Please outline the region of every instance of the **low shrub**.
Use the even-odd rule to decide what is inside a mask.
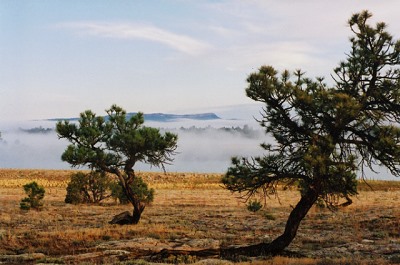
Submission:
[[[137,199],[143,202],[150,203],[154,200],[154,189],[151,188],[149,189],[147,184],[145,183],[141,177],[136,177],[130,186]],[[127,204],[130,202],[129,201],[123,188],[121,183],[119,182],[114,182],[110,184],[111,194],[111,196],[119,201],[119,203],[123,204]]]
[[[67,194],[65,200],[66,203],[76,204],[83,203],[98,203],[103,200],[111,196],[110,188],[111,182],[110,178],[103,172],[91,171],[90,173],[86,174],[82,172],[79,172],[72,175],[67,187]]]
[[[23,198],[20,203],[20,208],[23,210],[29,210],[33,208],[34,209],[39,210],[42,208],[43,204],[43,199],[45,194],[45,190],[44,187],[40,186],[34,181],[23,186],[24,190],[28,197]]]
[[[254,213],[258,211],[263,207],[262,203],[258,200],[250,200],[247,205],[247,209],[252,212],[254,212]]]

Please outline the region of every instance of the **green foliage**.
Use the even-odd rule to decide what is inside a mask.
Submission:
[[[161,167],[172,161],[171,155],[173,155],[176,148],[177,135],[167,132],[163,135],[160,133],[159,129],[143,126],[144,120],[142,112],[127,119],[125,110],[115,105],[113,105],[107,112],[108,116],[106,120],[103,116],[98,116],[89,110],[81,113],[79,123],[77,124],[66,121],[58,122],[56,126],[56,130],[60,138],[65,138],[71,142],[65,151],[62,156],[62,160],[67,162],[74,166],[86,165],[93,169],[97,169],[112,173],[117,169],[122,169],[131,170],[137,162],[142,162]]]
[[[367,22],[371,15],[368,11],[364,11],[351,17],[349,25],[354,35],[350,40],[352,47],[347,59],[334,69],[334,86],[329,87],[322,78],[309,79],[300,69],[292,74],[286,70],[280,73],[271,66],[261,66],[258,72],[250,74],[246,91],[247,97],[265,104],[260,125],[276,140],[272,145],[262,144],[267,153],[264,157],[249,158],[233,158],[232,164],[223,180],[225,187],[231,191],[244,192],[244,196],[251,196],[261,189],[266,193],[275,192],[275,187],[280,183],[298,183],[303,196],[310,190],[315,191],[320,199],[324,200],[329,208],[334,208],[339,205],[341,199],[357,194],[357,176],[364,173],[364,168],[374,169],[375,165],[384,166],[395,176],[400,176],[400,129],[398,125],[400,121],[400,41],[394,41],[387,31],[385,23],[377,23],[375,27],[369,26]]]
[[[287,69],[280,73],[271,66],[261,66],[257,72],[250,74],[246,91],[247,96],[254,100],[265,104],[260,122],[266,133],[274,138],[274,143],[262,145],[266,152],[265,156],[252,158],[233,158],[232,163],[222,181],[226,188],[248,198],[261,191],[267,196],[276,192],[278,185],[297,183],[302,197],[290,213],[283,233],[268,245],[267,252],[276,253],[284,250],[296,236],[300,223],[314,204],[323,202],[331,210],[350,205],[352,201],[350,197],[357,194],[357,176],[365,177],[364,168],[374,170],[376,165],[386,167],[395,177],[400,175],[400,41],[393,41],[392,36],[387,32],[385,23],[377,23],[375,27],[370,26],[367,22],[371,15],[367,10],[352,16],[348,23],[354,35],[350,40],[352,46],[347,58],[334,71],[332,86],[327,85],[322,77],[308,78],[300,69],[291,74]],[[265,254],[265,248],[259,245],[253,248],[261,254]]]
[[[128,204],[129,202],[129,200],[127,196],[124,191],[124,189],[121,182],[112,182],[110,186],[111,191],[111,195],[113,198],[118,200],[120,204]]]
[[[141,201],[142,202],[149,203],[153,202],[154,198],[154,189],[151,188],[149,189],[147,184],[145,183],[141,177],[136,177],[132,183],[131,186],[131,188],[137,199]]]
[[[154,189],[151,188],[149,189],[147,184],[145,183],[141,177],[136,177],[134,181],[131,183],[130,187],[133,192],[135,195],[137,200],[146,203],[151,203],[154,199]],[[121,183],[122,182],[113,182],[110,187],[111,187],[111,196],[116,199],[118,199],[121,204],[125,204],[129,203],[129,200],[127,196]]]
[[[29,210],[31,209],[31,205],[30,200],[27,196],[26,198],[23,198],[20,203],[20,209],[25,210]]]
[[[144,120],[143,113],[139,113],[128,118],[125,110],[113,104],[110,109],[106,110],[108,116],[105,118],[97,115],[89,110],[80,114],[80,118],[77,124],[66,121],[57,122],[56,129],[59,137],[67,139],[71,143],[64,152],[61,158],[75,167],[85,165],[93,170],[112,174],[116,176],[128,200],[134,206],[134,219],[138,219],[147,202],[151,201],[154,193],[143,186],[143,181],[137,177],[133,169],[137,162],[142,162],[164,169],[164,165],[172,162],[177,145],[177,135],[168,132],[161,134],[159,129],[143,126]]]
[[[31,182],[31,183],[26,184],[23,186],[24,190],[28,197],[23,198],[20,203],[20,208],[23,210],[27,210],[34,209],[39,210],[42,208],[43,204],[43,199],[45,194],[45,190],[44,187],[40,186],[35,182]]]
[[[250,200],[247,204],[247,209],[250,211],[254,213],[258,211],[263,207],[262,203],[258,200]]]
[[[109,193],[111,182],[109,177],[103,172],[90,171],[92,172],[86,174],[82,172],[79,172],[72,175],[67,187],[67,194],[65,200],[66,203],[76,204],[83,203],[97,203],[101,201],[110,196]]]

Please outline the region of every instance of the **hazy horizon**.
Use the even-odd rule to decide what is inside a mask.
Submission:
[[[231,156],[247,156],[260,155],[262,150],[259,145],[262,141],[263,131],[255,123],[248,120],[221,120],[208,121],[186,120],[179,120],[172,122],[145,122],[146,126],[159,128],[163,131],[170,131],[178,134],[178,147],[174,162],[170,165],[166,165],[166,170],[172,172],[190,172],[221,173],[225,171],[229,165]],[[30,121],[28,122],[21,122],[5,125],[0,123],[5,129],[2,133],[2,139],[0,143],[0,168],[31,168],[54,169],[67,169],[71,166],[59,158],[69,143],[63,139],[58,139],[57,134],[54,130],[55,122],[47,121]],[[226,132],[220,128],[242,127],[246,125],[253,130],[257,136],[246,137],[234,131]],[[162,171],[162,169],[155,168],[142,164],[138,164],[134,167],[138,170]],[[31,128],[53,129],[51,131],[40,133],[28,133]]]
[[[272,138],[266,135],[261,127],[253,120],[238,119],[234,120],[226,120],[225,119],[208,121],[184,120],[170,122],[145,122],[146,126],[159,128],[163,131],[170,131],[178,134],[178,148],[172,164],[165,167],[167,172],[225,173],[230,165],[231,157],[236,156],[250,157],[263,155],[264,151],[259,145],[264,142],[272,143]],[[0,143],[0,168],[31,169],[72,169],[68,163],[61,161],[61,155],[69,143],[63,139],[58,139],[57,134],[54,130],[55,122],[45,121],[30,121],[8,124],[0,123],[5,130],[2,131],[2,139]],[[366,179],[399,180],[383,169],[379,169],[378,175],[366,169]],[[244,135],[234,131],[227,131],[220,128],[242,127],[247,126],[254,132],[250,135]],[[133,168],[137,171],[154,171],[161,172],[162,169],[139,163]],[[27,130],[40,127],[54,129],[45,133],[29,133]],[[194,125],[198,130],[190,129]]]

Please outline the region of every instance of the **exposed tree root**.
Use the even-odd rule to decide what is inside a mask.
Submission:
[[[293,252],[284,250],[279,252],[275,251],[271,251],[269,248],[270,244],[268,243],[259,243],[259,244],[244,246],[232,246],[220,248],[200,249],[192,250],[170,249],[164,249],[157,253],[154,253],[147,257],[152,261],[162,261],[173,256],[192,256],[200,258],[220,258],[230,260],[237,260],[242,257],[259,257],[274,256],[279,255],[291,257],[305,257],[298,253]]]

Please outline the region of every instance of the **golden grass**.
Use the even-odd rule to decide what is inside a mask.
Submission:
[[[123,226],[109,225],[108,221],[116,214],[131,209],[130,205],[118,205],[111,201],[100,205],[71,205],[63,203],[66,193],[65,188],[73,171],[67,170],[17,170],[5,169],[0,171],[0,255],[27,253],[43,253],[49,257],[57,258],[63,261],[63,256],[94,251],[100,243],[141,238],[152,238],[163,244],[185,240],[213,239],[218,241],[222,246],[248,244],[271,240],[282,233],[288,214],[300,197],[296,189],[279,191],[279,201],[273,198],[267,201],[267,206],[257,213],[248,212],[244,203],[229,192],[222,188],[220,182],[221,174],[167,173],[169,174],[141,172],[139,173],[156,191],[154,203],[146,208],[139,224],[134,226]],[[400,186],[398,182],[370,181],[373,190],[360,184],[360,194],[354,198],[352,205],[337,212],[332,212],[314,207],[302,223],[296,238],[288,250],[307,256],[303,258],[278,257],[260,260],[253,260],[251,264],[385,264],[389,262],[388,254],[400,245],[400,210],[397,205],[400,199]],[[25,212],[19,209],[19,202],[25,195],[21,186],[35,179],[46,188],[44,210]],[[367,263],[371,260],[376,263]]]
[[[219,189],[221,186],[221,179],[224,174],[208,173],[170,173],[148,172],[138,172],[138,175],[142,177],[150,186],[156,189]],[[46,188],[51,188],[55,187],[60,188],[66,188],[70,179],[71,174],[78,172],[80,170],[51,170],[29,169],[0,169],[0,188],[12,188],[21,187],[30,182],[35,181]],[[381,190],[388,191],[393,191],[400,190],[400,181],[368,180],[367,182],[363,181],[359,182],[358,190],[361,191]]]
[[[46,188],[66,188],[72,174],[77,172],[80,170],[41,170],[19,169],[0,169],[0,188],[18,188],[30,182],[35,181]],[[169,173],[147,172],[138,172],[137,174],[143,178],[152,187],[157,189],[184,188],[182,189],[202,188],[211,189],[216,188],[220,188],[220,180],[223,174],[210,174],[188,173]]]

